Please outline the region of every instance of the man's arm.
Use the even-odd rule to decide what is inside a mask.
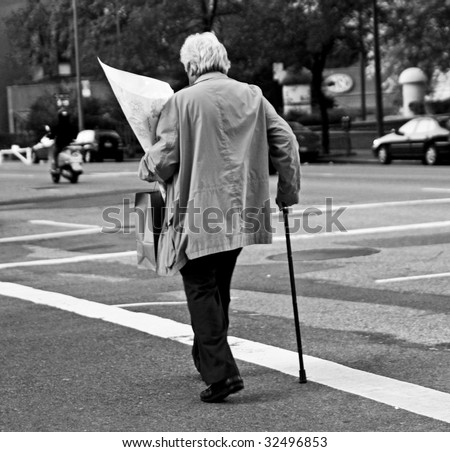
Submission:
[[[177,110],[173,98],[169,98],[162,111],[157,125],[156,134],[156,141],[145,154],[142,158],[139,167],[139,177],[144,180],[151,181],[168,182],[179,169],[179,136]]]
[[[278,174],[277,199],[277,203],[281,208],[282,204],[289,206],[299,202],[300,180],[300,165],[299,148],[297,140],[291,128],[287,122],[277,114],[273,106],[264,98],[263,99],[266,117],[270,159]]]

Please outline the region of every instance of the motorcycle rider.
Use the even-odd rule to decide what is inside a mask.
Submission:
[[[52,155],[50,155],[51,162],[51,166],[52,170],[58,170],[58,156],[61,151],[67,146],[71,143],[74,137],[73,129],[71,124],[69,112],[65,108],[61,108],[58,113],[58,120],[57,124],[55,128],[51,130],[49,137],[55,139],[55,145],[53,146],[53,150]]]

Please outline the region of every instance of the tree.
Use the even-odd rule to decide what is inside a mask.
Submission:
[[[261,85],[267,93],[274,93],[273,98],[279,97],[280,89],[273,80],[272,67],[273,62],[281,62],[300,71],[304,67],[310,69],[313,77],[312,88],[313,101],[318,105],[322,116],[324,149],[329,147],[327,109],[331,103],[322,90],[323,72],[327,62],[353,62],[360,47],[359,22],[354,18],[361,13],[361,5],[366,6],[369,0],[148,0],[130,0],[125,3],[114,0],[78,0],[78,22],[82,76],[104,78],[97,60],[97,55],[107,64],[133,72],[166,80],[177,90],[188,82],[179,59],[179,48],[188,34],[210,30],[214,31],[227,47],[232,63],[230,75],[241,80]],[[31,58],[32,64],[43,65],[46,77],[57,75],[57,64],[60,60],[73,61],[73,23],[70,0],[29,0],[25,8],[9,18],[9,35],[13,36],[20,23],[25,25],[25,33],[14,40],[14,54],[24,63]]]
[[[450,54],[448,44],[450,40],[450,2],[439,0],[392,0],[390,1],[379,1],[381,28],[383,71],[388,75],[398,76],[404,69],[414,66],[420,67],[431,82],[436,70],[446,71],[450,70]]]
[[[240,74],[251,78],[255,72],[260,73],[262,65],[271,65],[270,58],[275,52],[274,42],[280,41],[266,36],[277,36],[283,25],[280,21],[280,0],[265,2],[261,0],[250,0],[245,2],[238,0],[130,0],[126,3],[108,0],[78,0],[78,24],[82,76],[103,77],[97,61],[97,56],[112,66],[150,76],[167,79],[172,82],[186,81],[182,67],[179,62],[179,48],[188,34],[210,30],[215,32],[224,40],[231,54],[236,54],[238,61],[234,67],[241,69]],[[12,42],[13,51],[10,56],[26,67],[43,67],[45,77],[58,76],[58,61],[73,61],[73,24],[71,0],[28,0],[26,6],[8,18],[8,34]],[[242,64],[245,59],[257,64],[244,69]],[[18,28],[24,29],[24,33],[16,34]],[[26,74],[24,78],[30,78],[32,74]]]
[[[297,30],[303,24],[301,33],[304,44],[299,44],[297,50],[301,49],[302,59],[296,64],[301,64],[310,70],[312,74],[312,101],[318,105],[322,121],[322,143],[325,154],[329,152],[329,123],[328,110],[332,105],[332,100],[325,95],[323,88],[323,75],[325,67],[331,62],[350,63],[355,61],[360,50],[360,42],[359,35],[361,31],[358,20],[362,10],[368,8],[368,0],[304,0],[300,1],[289,1],[286,10],[285,22],[289,28],[295,26],[295,22],[302,18],[304,22],[298,22]]]
[[[18,67],[26,68],[23,72],[23,81],[33,77],[33,71],[37,68],[41,67],[45,73],[50,72],[54,62],[54,50],[52,47],[52,42],[50,30],[48,26],[48,18],[49,12],[45,6],[38,0],[28,0],[26,6],[16,11],[14,11],[5,19],[6,31],[11,45],[12,51],[10,57],[17,63]]]

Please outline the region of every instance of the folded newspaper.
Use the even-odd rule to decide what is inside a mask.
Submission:
[[[168,83],[152,78],[116,69],[105,64],[98,58],[99,62],[124,113],[124,114],[144,151],[147,152],[155,141],[156,127],[161,110],[168,98],[172,96],[174,92]]]

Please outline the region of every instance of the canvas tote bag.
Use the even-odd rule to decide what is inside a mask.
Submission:
[[[150,188],[144,192],[139,192],[135,194],[135,206],[134,204],[135,220],[136,243],[137,251],[137,264],[139,268],[148,269],[156,271],[156,264],[158,256],[158,243],[162,228],[164,219],[165,203],[158,183],[154,182]]]

